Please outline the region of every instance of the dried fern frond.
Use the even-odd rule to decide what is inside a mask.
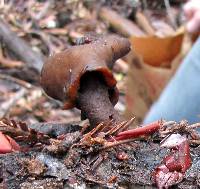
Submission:
[[[4,118],[0,120],[0,132],[1,132],[12,137],[13,138],[17,141],[27,141],[33,143],[41,142],[43,143],[47,143],[49,138],[49,136],[39,132],[35,130],[28,127],[26,123],[19,121],[17,122],[13,120],[9,120],[9,119]]]

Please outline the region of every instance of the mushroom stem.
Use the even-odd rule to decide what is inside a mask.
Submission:
[[[109,97],[108,87],[107,87],[99,73],[91,72],[93,73],[88,73],[83,76],[81,80],[81,83],[79,92],[77,102],[78,107],[81,109],[82,113],[85,116],[89,119],[91,126],[92,127],[94,127],[100,123],[104,122],[105,123],[109,122],[112,118],[114,124],[118,124],[122,122],[123,120],[119,113],[115,110],[113,105],[110,100]]]

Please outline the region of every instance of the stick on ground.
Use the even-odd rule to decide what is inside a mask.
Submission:
[[[32,68],[38,72],[40,72],[43,64],[43,59],[42,55],[37,52],[34,52],[30,46],[22,39],[17,36],[9,27],[7,23],[5,23],[1,18],[0,21],[0,40],[2,40],[4,42],[8,49],[12,51],[18,58],[26,63],[27,63],[27,67]]]

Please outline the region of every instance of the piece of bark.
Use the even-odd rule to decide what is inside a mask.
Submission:
[[[8,24],[6,23],[1,19],[0,20],[0,40],[2,40],[5,44],[9,50],[10,50],[21,60],[26,63],[27,63],[27,67],[35,70],[38,72],[40,72],[43,64],[43,58],[41,54],[32,50],[32,49],[24,40],[20,38],[12,31],[11,30]]]
[[[123,35],[128,37],[133,35],[136,36],[145,36],[145,32],[144,32],[135,24],[129,20],[121,16],[116,12],[106,7],[102,7],[99,12],[99,17],[110,24],[114,29]]]

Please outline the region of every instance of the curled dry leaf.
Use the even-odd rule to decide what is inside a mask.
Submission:
[[[131,36],[130,41],[134,48],[134,52],[142,56],[145,63],[146,63],[153,66],[159,66],[165,63],[165,65],[170,65],[173,59],[177,56],[181,49],[182,41],[183,41],[184,29],[180,28],[177,32],[170,36],[163,37],[153,36],[140,37],[136,36]]]

